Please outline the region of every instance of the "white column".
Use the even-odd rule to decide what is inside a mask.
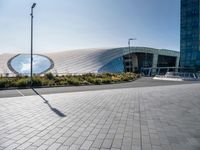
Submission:
[[[155,53],[153,55],[153,61],[152,68],[157,68],[158,59],[158,55],[159,54]],[[152,69],[152,74],[156,74],[156,69]]]

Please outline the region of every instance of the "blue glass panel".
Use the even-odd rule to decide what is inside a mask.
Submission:
[[[15,72],[17,74],[30,75],[30,55],[28,54],[19,54],[9,60],[8,65],[11,71]],[[53,63],[52,60],[45,56],[41,55],[35,55],[37,54],[33,55],[33,74],[39,74],[43,73],[47,71],[53,67]]]
[[[114,59],[110,62],[105,65],[98,70],[98,72],[103,73],[101,72],[106,72],[117,73],[124,72],[123,58],[121,57]]]

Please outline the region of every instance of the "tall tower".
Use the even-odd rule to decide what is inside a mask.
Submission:
[[[194,69],[199,72],[200,68],[200,21],[200,0],[181,0],[181,35],[180,40],[181,38],[180,45],[180,66],[186,68],[190,69]]]

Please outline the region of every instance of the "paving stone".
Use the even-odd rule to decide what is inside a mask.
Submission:
[[[15,142],[21,144],[29,140],[29,138],[23,137],[17,141]]]
[[[86,137],[81,137],[81,136],[73,143],[77,145],[82,145],[86,139]]]
[[[79,150],[80,149],[80,145],[73,145],[69,147],[69,150]]]
[[[121,150],[116,148],[115,148],[111,148],[111,150]]]
[[[152,144],[142,144],[142,150],[152,150],[151,145]]]
[[[194,84],[186,84],[169,86],[147,87],[93,91],[69,93],[63,93],[44,95],[42,100],[38,95],[30,96],[7,98],[0,98],[0,112],[1,116],[0,125],[0,149],[44,149],[89,149],[93,150],[100,149],[119,150],[117,149],[148,150],[186,150],[200,149],[200,122],[199,118],[200,112],[200,105],[199,101],[200,97],[200,83]],[[43,100],[48,100],[48,106]],[[61,113],[66,115],[64,118]]]
[[[106,134],[99,134],[97,137],[97,138],[102,139],[104,139],[106,136]]]
[[[100,148],[103,142],[103,139],[96,139],[92,145],[92,147],[96,148]]]
[[[42,145],[38,147],[37,150],[45,150],[50,146],[46,145]]]
[[[48,150],[54,150],[58,149],[61,145],[60,143],[53,143],[49,148],[48,146]]]
[[[63,143],[64,145],[71,146],[74,142],[76,139],[76,138],[71,137],[69,138]]]
[[[39,139],[41,138],[36,136],[34,137],[33,137],[27,141],[33,143]]]
[[[34,146],[38,146],[42,145],[45,141],[46,140],[40,139],[33,143]]]
[[[122,145],[121,150],[131,150],[132,149],[131,145]]]
[[[47,140],[43,143],[46,145],[51,145],[57,140],[55,139],[51,139],[51,138]]]
[[[19,149],[25,149],[31,145],[32,143],[27,142],[25,143],[24,143],[18,147],[16,148]]]
[[[112,146],[113,148],[117,148],[120,149],[122,144],[122,139],[114,139]]]
[[[86,140],[93,141],[96,139],[96,135],[90,135],[86,138],[88,139]]]
[[[142,148],[141,147],[136,145],[132,145],[132,150],[142,150]]]
[[[94,141],[85,141],[81,147],[80,149],[83,149],[88,150],[91,146],[93,142]]]
[[[33,146],[32,145],[28,147],[27,146],[26,150],[35,150],[39,147]]]
[[[12,150],[18,147],[20,145],[18,144],[14,143],[5,148],[5,150]]]
[[[69,148],[69,146],[65,146],[63,145],[59,147],[58,150],[68,150]]]
[[[65,142],[67,138],[62,136],[55,142],[60,143],[64,143]]]
[[[110,149],[112,144],[113,140],[109,139],[105,139],[101,147],[105,148]]]
[[[152,150],[162,150],[162,147],[160,146],[152,146]]]
[[[94,148],[92,147],[88,150],[100,150],[98,148]]]
[[[10,140],[8,141],[7,141],[0,145],[3,147],[7,147],[16,141]]]

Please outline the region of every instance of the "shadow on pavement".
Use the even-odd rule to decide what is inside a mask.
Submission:
[[[47,100],[41,95],[33,88],[32,87],[33,92],[37,94],[39,96],[44,100],[44,103],[46,103],[52,111],[56,114],[61,117],[66,117],[66,115],[61,112],[57,109],[52,107],[48,101],[49,100]]]

